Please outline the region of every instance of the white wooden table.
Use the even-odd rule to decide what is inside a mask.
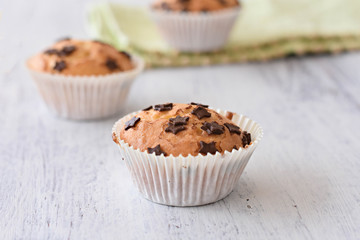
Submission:
[[[231,195],[225,199],[207,206],[186,208],[168,207],[152,203],[141,197],[134,187],[124,162],[119,160],[118,149],[111,139],[111,127],[117,118],[100,121],[86,122],[66,121],[52,116],[44,107],[24,66],[24,60],[62,36],[86,37],[83,25],[85,1],[5,0],[0,2],[2,17],[0,21],[0,239],[360,239],[360,53],[351,53],[338,55],[273,61],[268,63],[255,63],[220,66],[149,70],[138,78],[132,88],[128,103],[121,116],[151,104],[166,102],[184,102],[197,101],[218,108],[226,109],[245,114],[258,121],[264,128],[265,136]]]

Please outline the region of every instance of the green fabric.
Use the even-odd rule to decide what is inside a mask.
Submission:
[[[248,0],[243,2],[243,7],[226,46],[220,51],[209,53],[180,53],[170,48],[162,38],[150,16],[146,7],[134,7],[111,3],[103,3],[90,6],[87,10],[87,20],[86,25],[92,37],[109,43],[120,49],[130,51],[141,56],[146,60],[148,67],[180,66],[216,64],[235,62],[254,61],[262,61],[294,54],[299,55],[307,53],[319,53],[326,52],[335,53],[346,50],[360,49],[360,0],[325,0],[321,1],[305,0],[275,0],[271,1],[265,0]]]

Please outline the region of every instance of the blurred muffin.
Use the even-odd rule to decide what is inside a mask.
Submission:
[[[232,191],[262,136],[262,129],[257,123],[244,116],[225,111],[209,109],[206,105],[194,103],[188,104],[168,103],[151,106],[141,111],[130,114],[120,119],[114,126],[112,132],[113,141],[119,146],[121,157],[125,162],[131,174],[135,184],[144,197],[152,201],[163,204],[177,206],[190,206],[201,205],[217,201],[225,197]]]
[[[27,66],[47,107],[55,114],[62,117],[79,120],[104,118],[118,113],[125,102],[130,87],[134,79],[144,69],[144,62],[139,58],[131,55],[123,51],[119,51],[110,45],[97,41],[87,41],[71,39],[64,39],[59,41],[44,51],[28,59]]]
[[[239,13],[240,5],[237,0],[156,0],[151,6],[151,12],[160,32],[171,47],[177,50],[187,52],[202,52],[213,51],[221,49],[225,44],[236,20]]]

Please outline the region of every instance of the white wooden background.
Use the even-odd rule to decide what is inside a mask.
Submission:
[[[143,199],[134,188],[124,162],[119,160],[118,149],[111,139],[111,128],[117,117],[103,121],[87,122],[66,121],[52,116],[44,107],[24,66],[24,60],[62,36],[87,37],[84,28],[84,8],[89,1],[0,0],[0,9],[2,16],[0,23],[0,239],[360,239],[360,53],[281,60],[264,63],[237,64],[221,66],[150,70],[138,78],[132,88],[128,103],[121,116],[151,104],[166,102],[185,102],[196,101],[220,108],[246,114],[261,123],[265,132],[265,136],[231,195],[225,199],[207,206],[186,208],[169,207],[155,204]]]

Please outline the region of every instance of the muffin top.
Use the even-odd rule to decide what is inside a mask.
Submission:
[[[228,8],[236,7],[240,5],[239,4],[238,0],[156,0],[152,6],[155,9],[170,11],[181,12],[207,12],[216,11]]]
[[[166,156],[170,155],[177,156],[181,155],[186,156],[190,154],[194,156],[201,154],[205,155],[209,153],[212,154],[219,152],[223,154],[226,150],[230,152],[234,149],[244,148],[251,143],[251,134],[243,131],[231,121],[232,117],[232,113],[228,112],[226,117],[221,115],[215,111],[208,108],[208,106],[196,103],[186,104],[168,103],[148,107],[140,112],[118,129],[120,138],[134,148],[151,153],[155,152],[156,155],[164,154]],[[113,140],[118,143],[117,136],[113,133]]]
[[[32,57],[28,61],[28,67],[33,70],[42,72],[76,76],[103,75],[130,70],[134,68],[129,54],[123,51],[119,51],[107,44],[99,41],[86,41],[70,39],[64,39],[57,42],[52,46],[43,52]]]

